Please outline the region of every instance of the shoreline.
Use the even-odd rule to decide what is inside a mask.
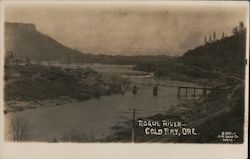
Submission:
[[[30,101],[26,101],[14,100],[4,101],[4,115],[11,113],[15,113],[25,111],[31,109],[37,109],[47,107],[61,106],[62,105],[77,102],[86,101],[94,98],[98,98],[104,96],[108,96],[121,93],[121,92],[118,93],[104,94],[98,97],[95,97],[93,96],[89,98],[81,100],[78,100],[74,98],[67,96],[62,96],[58,98],[54,99],[36,100]],[[193,82],[184,80],[174,80],[166,78],[159,78],[162,80],[166,80],[172,82],[174,81],[176,83],[188,83],[197,85],[201,85],[202,84],[194,80]],[[195,100],[199,100],[201,98],[199,95],[199,98]],[[177,107],[179,107],[179,105],[174,105]],[[194,100],[194,99],[188,99],[190,100]],[[158,77],[153,77],[156,78]]]
[[[44,100],[30,101],[15,101],[17,100],[5,101],[4,104],[4,115],[11,113],[15,113],[25,111],[31,109],[37,109],[47,107],[61,106],[62,105],[72,103],[77,101],[78,100],[68,97],[67,96],[67,100],[55,99]]]

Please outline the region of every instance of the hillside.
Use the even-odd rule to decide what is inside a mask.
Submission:
[[[63,63],[73,62],[80,63],[78,62],[87,63],[96,63],[119,64],[137,64],[147,62],[154,62],[165,61],[172,58],[167,56],[162,55],[156,56],[134,56],[112,55],[102,55],[104,54],[95,55],[91,53],[82,53],[76,50],[69,48],[58,42],[52,38],[36,30],[36,26],[33,24],[13,23],[5,22],[5,49],[7,54],[11,52],[15,57],[22,59],[26,59],[28,58],[32,60],[47,61],[56,60]]]
[[[167,77],[173,80],[181,80],[193,82],[196,81],[204,83],[213,80],[220,81],[221,83],[228,82],[228,85],[231,81],[233,85],[235,81],[243,81],[245,73],[245,61],[246,35],[246,31],[247,30],[243,29],[228,37],[223,38],[207,44],[199,46],[193,49],[188,50],[184,55],[173,60],[167,60],[163,62],[157,63],[146,63],[140,64],[134,67],[135,70],[139,70],[151,72],[154,72],[156,76],[161,77]],[[227,81],[225,79],[230,79]]]
[[[226,73],[237,76],[243,79],[245,64],[246,32],[247,31],[243,30],[229,37],[226,37],[222,39],[216,41],[193,49],[186,52],[181,58],[181,62],[182,62],[190,66],[196,66],[209,71],[219,71],[225,73]]]
[[[245,70],[246,32],[245,28],[238,29],[232,36],[217,40],[195,48],[188,51],[181,57],[172,61],[166,61],[158,64],[146,63],[137,66],[133,69],[153,72],[160,78],[167,78],[194,82],[211,87],[218,87],[222,89],[218,90],[213,90],[205,96],[201,96],[197,99],[191,99],[170,108],[170,109],[152,116],[147,117],[143,120],[149,120],[156,121],[167,120],[180,121],[185,123],[187,127],[192,127],[199,131],[199,135],[191,136],[179,135],[181,136],[161,135],[157,136],[145,134],[143,128],[136,126],[135,136],[136,136],[135,142],[163,142],[186,143],[242,143],[244,140],[244,112],[245,105],[244,101],[245,79],[244,80]],[[117,141],[128,142],[131,140],[131,127],[132,121],[125,121],[124,123],[111,127],[112,134],[103,140],[106,141],[113,142]],[[233,140],[225,141],[218,136],[224,132],[227,132],[237,134]],[[165,127],[160,127],[162,129]]]
[[[61,44],[52,38],[37,31],[35,25],[33,24],[11,23],[6,22],[5,25],[5,48],[6,52],[11,51],[16,57],[24,59],[28,57],[29,58],[35,60],[64,60],[64,58],[72,57],[81,56],[81,53],[75,50],[73,50]]]

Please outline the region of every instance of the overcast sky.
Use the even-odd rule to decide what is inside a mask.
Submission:
[[[197,6],[189,5],[100,5],[89,5],[79,3],[62,5],[57,3],[29,4],[16,4],[12,3],[5,6],[5,21],[13,22],[34,23],[39,31],[52,37],[65,45],[85,53],[121,55],[131,55],[160,54],[180,56],[187,50],[195,47],[204,43],[204,37],[216,31],[217,37],[221,37],[223,30],[226,35],[231,35],[232,28],[237,25],[240,20],[246,23],[246,7],[238,6],[210,6],[202,5]]]

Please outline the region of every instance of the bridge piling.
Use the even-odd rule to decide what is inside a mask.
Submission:
[[[157,96],[158,94],[158,87],[156,86],[154,87],[153,88],[153,96]]]
[[[181,88],[179,86],[177,92],[177,97],[180,98],[180,94]]]
[[[207,89],[203,89],[203,96],[206,96],[207,94]]]
[[[185,89],[185,95],[187,99],[188,95],[187,86]]]
[[[158,90],[156,90],[156,88],[153,87],[157,87],[157,89],[161,86],[164,87],[173,87],[177,88],[177,96],[179,99],[182,95],[188,98],[189,89],[191,93],[190,95],[196,97],[201,95],[202,96],[207,96],[208,92],[208,91],[212,91],[225,90],[225,88],[218,88],[197,86],[187,86],[175,85],[162,82],[161,83],[158,79],[154,80],[150,78],[143,78],[142,80],[141,78],[139,83],[134,83],[135,85],[139,85],[152,86],[153,88],[153,96],[155,93],[156,97],[158,94]],[[133,94],[137,94],[137,89],[136,87],[131,90],[133,90]],[[198,91],[198,94],[197,91],[198,89],[199,90],[203,91],[201,93]],[[181,91],[183,90],[184,92]],[[192,92],[193,90],[193,94]]]

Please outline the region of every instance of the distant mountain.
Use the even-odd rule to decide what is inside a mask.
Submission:
[[[167,60],[173,58],[168,56],[163,55],[153,56],[143,55],[139,56],[133,56],[113,55],[115,56],[107,55],[96,55],[88,53],[82,53],[79,51],[69,48],[58,42],[52,38],[47,35],[43,34],[36,30],[35,24],[14,23],[6,22],[5,25],[5,53],[12,53],[16,57],[24,59],[28,58],[32,60],[43,60],[41,61],[56,60],[65,63],[72,62],[70,63],[77,62],[97,63],[118,64],[135,64],[147,62],[153,62],[153,63]]]
[[[83,55],[79,52],[75,50],[69,48],[63,45],[52,38],[44,34],[43,34],[36,30],[36,28],[34,24],[12,23],[6,22],[5,25],[5,47],[6,53],[8,52],[12,52],[16,57],[23,58],[27,58],[27,57],[34,60],[66,60],[67,58],[71,58],[81,56]]]

